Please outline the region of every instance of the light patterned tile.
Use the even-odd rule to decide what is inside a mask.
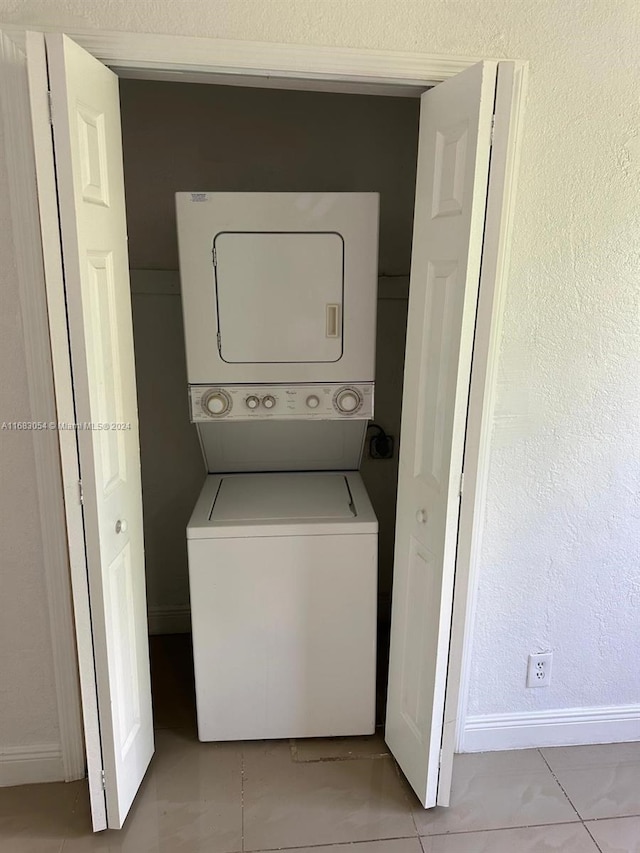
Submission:
[[[7,838],[0,834],[0,850],[12,853],[60,853],[64,841],[60,838],[56,839],[41,837],[35,829],[27,835],[15,836]]]
[[[487,831],[424,837],[422,839],[424,853],[598,853],[598,848],[581,823],[570,824]]]
[[[583,819],[592,819],[640,815],[640,743],[551,748],[540,750],[578,812]]]
[[[443,833],[532,826],[577,821],[577,815],[537,750],[527,750],[478,754],[457,755],[454,762],[453,781],[450,807],[425,810],[417,806],[413,812],[420,835],[435,835]]]
[[[296,762],[292,760],[288,742],[264,742],[246,746],[244,753],[244,827],[245,851],[256,851],[262,849],[327,845],[341,843],[416,836],[416,831],[411,816],[411,807],[391,758],[317,762]]]
[[[586,822],[586,825],[603,853],[640,853],[640,817],[625,817]]]
[[[237,744],[201,744],[189,730],[163,730],[156,733],[156,752],[139,793],[122,830],[92,834],[91,829],[88,796],[83,797],[78,815],[69,832],[64,844],[63,853],[183,853],[236,853],[242,849],[241,750]]]
[[[285,853],[422,853],[422,848],[418,838],[363,842],[351,844],[309,847],[287,848]],[[254,851],[254,853],[272,853],[272,851]]]
[[[391,754],[384,740],[382,728],[370,736],[330,738],[299,739],[292,742],[292,753],[295,761],[301,761],[346,760],[356,758],[376,758]]]
[[[86,788],[86,783],[82,782],[54,783],[35,785],[26,785],[0,789],[0,851],[15,853],[59,853],[69,825],[73,818],[75,804],[80,792]]]
[[[628,743],[599,744],[579,746],[557,747],[546,747],[539,750],[553,770],[568,769],[598,768],[604,764],[619,764],[640,762],[640,741]]]

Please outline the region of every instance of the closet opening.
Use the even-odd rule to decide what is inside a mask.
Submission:
[[[380,194],[375,391],[375,411],[366,436],[360,472],[379,522],[376,725],[384,725],[387,679],[398,460],[420,103],[418,98],[127,79],[119,80],[141,457],[147,594],[155,728],[194,728],[196,721],[190,622],[186,527],[207,474],[196,430],[190,421],[175,213],[175,192],[375,192]]]

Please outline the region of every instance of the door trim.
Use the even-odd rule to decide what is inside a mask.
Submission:
[[[499,61],[494,57],[444,56],[410,52],[205,38],[155,34],[78,29],[64,28],[65,34],[121,76],[181,81],[208,80],[219,84],[214,75],[223,75],[226,85],[282,87],[355,93],[419,96],[424,90],[483,60]],[[60,27],[35,25],[31,26],[5,25],[3,31],[14,33],[17,42],[24,46],[25,31],[58,32]]]
[[[459,547],[456,568],[451,654],[445,712],[445,736],[455,737],[459,749],[464,728],[476,586],[489,465],[496,375],[501,332],[501,309],[504,302],[509,264],[517,170],[522,141],[521,127],[528,63],[521,60],[499,60],[499,76],[508,72],[513,81],[504,87],[496,122],[489,190],[490,209],[485,224],[485,244],[493,259],[483,263],[470,392],[467,441],[474,440],[465,450],[465,484],[460,515],[460,543],[465,545],[463,556]],[[219,83],[344,92],[413,96],[488,57],[446,57],[407,52],[368,50],[249,42],[161,35],[65,29],[67,35],[122,76],[148,79],[203,80]],[[71,382],[68,354],[61,353],[61,316],[49,317],[56,393]],[[68,497],[78,481],[74,468],[60,446],[65,491]],[[2,28],[19,44],[26,44],[26,28],[10,25]],[[49,347],[44,345],[30,368],[30,381],[38,358],[50,358]],[[66,519],[69,538],[78,535],[77,521]],[[52,611],[52,624],[61,633],[65,627]],[[47,277],[46,289],[60,287],[60,282]],[[55,32],[60,28],[34,26],[36,32]]]

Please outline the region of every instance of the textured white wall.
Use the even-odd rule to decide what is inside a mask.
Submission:
[[[40,534],[33,444],[39,437],[37,433],[0,429],[0,755],[5,748],[39,745],[56,746],[59,740],[51,642],[43,564],[43,547]],[[26,374],[21,312],[17,282],[8,196],[7,175],[4,160],[0,158],[0,369],[2,376],[0,386],[0,423],[31,420]],[[0,151],[3,150],[2,128],[0,123]]]
[[[531,69],[511,271],[502,345],[499,395],[493,438],[486,528],[482,559],[470,705],[473,714],[588,705],[637,703],[640,692],[638,606],[640,599],[638,524],[640,373],[638,282],[640,231],[640,5],[634,0],[585,2],[581,0],[345,0],[198,0],[187,3],[152,0],[57,0],[0,0],[0,21],[235,38],[528,59]],[[523,685],[527,652],[548,646],[555,651],[554,683],[548,690],[526,691]]]

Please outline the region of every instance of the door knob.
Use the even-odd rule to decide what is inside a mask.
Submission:
[[[427,520],[427,514],[425,509],[419,509],[416,513],[416,521],[420,524],[425,524]]]
[[[120,532],[125,533],[127,530],[127,525],[128,527],[126,520],[118,520],[116,523],[115,527],[115,531],[117,534],[122,533]]]

